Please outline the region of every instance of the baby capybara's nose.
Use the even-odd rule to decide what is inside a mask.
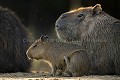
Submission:
[[[30,52],[28,51],[27,50],[26,54],[29,59],[32,59],[33,58]]]

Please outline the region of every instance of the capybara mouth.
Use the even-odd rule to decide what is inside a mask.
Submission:
[[[39,57],[33,59],[39,60],[44,58],[41,57],[37,58]]]
[[[34,57],[34,59],[38,60],[43,59],[43,57]]]
[[[32,60],[33,58],[28,57],[29,60]]]

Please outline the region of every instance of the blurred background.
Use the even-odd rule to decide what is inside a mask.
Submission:
[[[60,15],[65,12],[69,11],[69,10],[81,7],[89,6],[93,6],[98,3],[101,4],[104,11],[114,17],[120,19],[120,0],[0,0],[0,6],[6,7],[10,9],[16,13],[20,19],[21,21],[29,31],[29,32],[33,34],[34,38],[37,39],[42,35],[47,35],[53,37],[51,38],[56,38],[56,36],[54,28],[55,22]],[[41,63],[41,65],[48,66],[48,64],[46,64],[42,63],[39,61],[35,61],[35,63],[33,64],[34,70],[37,70],[37,68],[38,67],[40,67],[39,64]],[[46,69],[41,68],[41,70],[43,70],[50,71],[50,67],[46,67]],[[35,65],[36,65],[37,62],[38,64],[37,67]]]

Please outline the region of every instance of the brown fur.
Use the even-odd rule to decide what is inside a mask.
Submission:
[[[26,40],[28,40],[28,34],[25,28],[18,18],[15,14],[15,13],[11,11],[8,9],[0,7],[0,73],[18,72],[28,72],[30,66],[30,62],[27,57],[26,53],[27,49],[29,46],[29,42],[24,42],[24,38]]]
[[[53,68],[53,70],[52,74],[55,75],[57,70],[62,70],[62,72],[65,70],[66,66],[64,58],[64,56],[67,56],[71,54],[77,50],[81,49],[80,48],[80,46],[75,44],[65,43],[66,42],[51,41],[48,39],[45,38],[47,37],[42,36],[41,39],[37,40],[36,42],[32,44],[30,48],[28,49],[27,54],[29,58],[36,59],[43,59],[48,61],[52,64]]]
[[[72,76],[76,77],[86,75],[90,74],[89,73],[89,68],[90,64],[89,60],[88,55],[84,50],[78,50],[74,52],[68,56],[64,56],[65,61],[67,65],[66,70],[65,72],[66,76]]]
[[[56,26],[55,28],[58,36],[61,40],[74,41],[79,41],[78,44],[80,44],[82,48],[86,50],[90,59],[91,66],[91,70],[90,73],[93,74],[97,74],[101,75],[106,74],[115,74],[120,75],[120,21],[109,15],[103,11],[100,4],[98,4],[93,7],[85,7],[81,8],[68,12],[64,13],[60,16],[56,22]]]

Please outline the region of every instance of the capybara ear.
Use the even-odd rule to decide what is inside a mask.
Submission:
[[[93,9],[93,16],[95,14],[99,14],[102,10],[101,5],[100,4],[96,4],[93,8],[92,11]]]
[[[70,59],[66,56],[64,56],[64,59],[67,66],[69,66],[70,62]]]
[[[40,38],[40,41],[45,42],[43,41],[48,41],[49,37],[47,36],[42,35]]]
[[[115,21],[113,24],[113,26],[111,28],[112,31],[114,32],[115,36],[117,36],[117,35],[120,36],[120,21]],[[118,37],[116,37],[116,38],[117,38]],[[118,38],[118,40],[119,40],[119,39]]]

